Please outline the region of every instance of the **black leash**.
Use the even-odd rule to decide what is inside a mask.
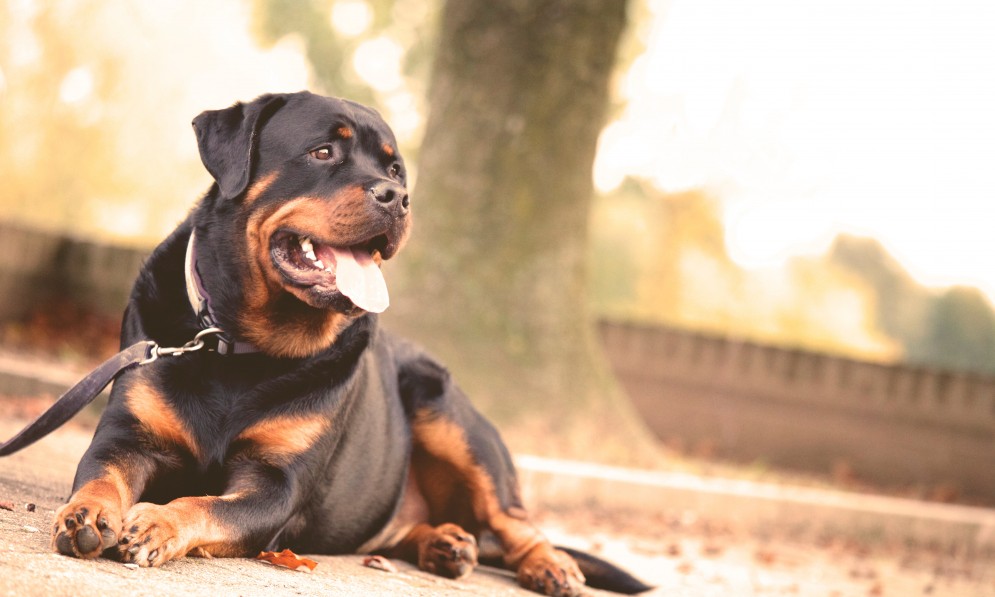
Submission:
[[[0,457],[12,454],[32,444],[55,430],[93,401],[108,384],[121,374],[133,367],[148,364],[165,355],[177,355],[198,350],[204,347],[204,336],[216,336],[217,343],[216,352],[223,355],[251,354],[260,352],[258,348],[249,343],[230,338],[216,323],[217,319],[211,306],[210,296],[205,289],[196,266],[195,234],[191,231],[184,262],[185,277],[188,299],[203,328],[193,339],[180,347],[170,348],[161,347],[153,341],[141,341],[121,351],[103,363],[60,397],[49,409],[11,439],[0,444]]]
[[[161,356],[181,354],[198,350],[204,347],[204,336],[222,334],[222,329],[212,327],[200,331],[191,341],[180,347],[161,347],[153,341],[141,341],[123,350],[107,360],[67,391],[46,411],[12,438],[0,445],[0,457],[12,454],[36,442],[62,425],[94,400],[108,384],[121,374],[131,368],[153,362]]]

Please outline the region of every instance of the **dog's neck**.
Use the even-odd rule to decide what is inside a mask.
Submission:
[[[195,232],[191,230],[184,261],[184,272],[187,296],[194,313],[203,329],[220,328],[214,311],[211,304],[211,298],[204,286],[197,268],[195,241]],[[244,354],[261,352],[259,348],[247,342],[236,340],[223,329],[218,335],[218,354]]]

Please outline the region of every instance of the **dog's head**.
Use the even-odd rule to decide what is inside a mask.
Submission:
[[[303,93],[269,95],[222,110],[206,111],[193,120],[202,161],[217,183],[212,212],[215,219],[231,219],[220,227],[229,231],[227,241],[239,254],[241,304],[238,325],[239,333],[268,352],[282,356],[304,356],[328,345],[347,320],[365,311],[380,312],[387,308],[388,294],[379,264],[395,255],[405,242],[411,223],[404,163],[391,130],[374,110],[350,101]]]

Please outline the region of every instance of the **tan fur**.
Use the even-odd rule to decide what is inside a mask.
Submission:
[[[240,321],[245,339],[271,354],[282,357],[306,357],[330,346],[352,317],[332,311],[314,309],[304,304],[287,305],[281,310],[276,301],[284,291],[281,275],[273,265],[269,252],[271,235],[282,229],[292,229],[329,243],[345,246],[364,241],[366,232],[361,226],[368,208],[366,194],[361,186],[347,188],[330,198],[305,197],[294,199],[273,208],[255,213],[249,219],[246,232],[248,255],[248,279],[245,284],[246,309]]]
[[[126,482],[124,473],[116,465],[106,465],[102,476],[88,482],[75,493],[71,501],[97,502],[113,509],[120,513],[125,511],[134,503],[135,497],[130,487]]]
[[[475,518],[487,524],[501,542],[505,550],[505,561],[514,568],[537,546],[548,542],[541,532],[526,519],[522,510],[517,508],[506,511],[502,510],[491,477],[472,457],[463,428],[445,418],[417,416],[412,424],[416,443],[430,455],[451,465],[460,476],[469,491]]]
[[[99,536],[98,521],[104,520],[111,529],[120,529],[123,513],[132,506],[136,497],[127,480],[127,475],[123,468],[109,463],[104,468],[103,475],[86,483],[70,498],[69,502],[55,512],[55,527],[52,534],[52,548],[57,551],[56,540],[60,534],[68,534],[87,526]],[[78,552],[76,542],[72,541],[73,549],[77,557],[92,558],[99,556],[102,548],[85,554]],[[67,527],[66,519],[74,519],[75,525],[72,530]],[[77,514],[84,517],[81,525],[76,518]]]
[[[250,186],[245,195],[244,201],[245,205],[250,205],[263,193],[269,188],[278,176],[278,172],[272,172],[260,178]]]
[[[283,416],[264,420],[246,429],[238,436],[238,440],[247,440],[253,442],[256,453],[260,458],[275,464],[286,465],[295,457],[313,446],[314,442],[327,430],[329,421],[321,416]]]
[[[160,392],[144,379],[138,379],[132,386],[128,388],[125,400],[129,411],[136,417],[151,439],[158,442],[163,441],[183,447],[189,450],[195,457],[199,457],[199,449],[192,435],[185,425],[176,414]]]
[[[231,496],[199,496],[178,498],[164,505],[145,503],[136,504],[128,513],[124,521],[124,529],[133,539],[150,537],[149,545],[156,545],[157,555],[152,564],[157,566],[170,560],[182,557],[194,550],[199,557],[209,556],[228,557],[249,555],[238,543],[238,538],[232,530],[219,522],[212,512],[213,507],[218,503],[235,499]],[[126,556],[125,559],[143,565],[148,565],[147,548],[143,547],[137,554]]]

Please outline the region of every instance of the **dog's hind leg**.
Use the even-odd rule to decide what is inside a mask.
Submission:
[[[524,587],[549,595],[572,596],[582,593],[584,578],[573,558],[553,546],[529,520],[520,498],[517,479],[511,458],[496,429],[479,414],[450,379],[446,371],[431,360],[423,357],[404,364],[401,369],[401,394],[411,425],[413,440],[412,469],[420,492],[428,505],[428,524],[455,523],[474,534],[489,530],[496,536],[502,547],[504,564],[517,573],[518,582]],[[438,530],[426,525],[409,533],[409,545],[432,545]]]

